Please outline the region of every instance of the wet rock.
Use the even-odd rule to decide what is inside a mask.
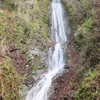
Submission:
[[[25,79],[23,83],[24,84],[28,86],[28,87],[32,86],[34,82],[34,78],[32,77],[28,77],[30,78]]]
[[[31,88],[23,84],[22,83],[20,87],[21,87],[19,94],[20,92],[20,100],[25,100],[25,98],[27,94],[27,93],[30,89]]]
[[[70,69],[71,67],[72,66],[66,65],[65,64],[64,69]]]

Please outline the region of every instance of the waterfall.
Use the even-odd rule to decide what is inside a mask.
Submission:
[[[52,52],[49,53],[49,65],[46,73],[42,74],[41,76],[34,85],[28,93],[26,97],[26,100],[48,100],[50,89],[52,85],[53,78],[60,73],[62,73],[63,72],[65,63],[64,58],[64,51],[63,47],[64,45],[67,41],[67,34],[69,34],[70,30],[68,26],[67,20],[65,18],[64,10],[60,0],[53,0],[51,3],[52,14],[51,19],[51,25],[52,23],[51,27],[52,41],[54,41],[55,44],[48,50]]]

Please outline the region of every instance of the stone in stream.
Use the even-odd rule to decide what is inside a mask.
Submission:
[[[32,77],[28,77],[30,78],[25,79],[23,83],[24,84],[29,87],[31,87],[32,86],[34,82],[34,78]]]

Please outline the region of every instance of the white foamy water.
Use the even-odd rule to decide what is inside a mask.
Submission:
[[[67,41],[67,36],[65,35],[69,33],[69,31],[68,24],[64,22],[68,22],[65,19],[64,14],[64,10],[60,1],[61,0],[53,0],[51,4],[52,13],[51,20],[51,25],[52,23],[51,27],[52,41],[56,42],[55,43],[55,45],[51,47],[49,51],[51,51],[52,50],[52,53],[49,54],[49,62],[47,72],[42,75],[41,76],[34,85],[28,93],[26,97],[26,100],[48,100],[50,89],[52,85],[53,78],[60,73],[63,72],[64,66],[65,65],[64,56],[63,46],[66,41]],[[53,50],[51,49],[55,49]]]

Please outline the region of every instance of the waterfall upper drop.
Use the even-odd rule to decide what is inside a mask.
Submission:
[[[64,58],[64,53],[63,46],[64,44],[67,40],[67,34],[69,34],[70,30],[68,26],[68,23],[66,23],[67,21],[65,20],[64,11],[63,7],[60,1],[61,0],[53,0],[51,4],[52,13],[51,20],[51,25],[52,23],[51,27],[52,41],[56,42],[55,43],[55,45],[54,45],[48,50],[52,52],[50,53],[49,54],[49,62],[48,66],[49,65],[47,70],[46,73],[42,74],[41,76],[31,89],[28,93],[26,97],[26,100],[48,100],[49,94],[50,89],[52,85],[53,78],[60,73],[63,72],[64,67],[65,63]]]
[[[66,23],[65,22],[66,20],[64,16],[64,10],[61,3],[60,4],[60,0],[54,0],[54,3],[53,1],[51,7],[52,5],[52,20],[51,18],[52,22],[51,25],[52,23],[52,29],[51,27],[52,33],[52,37],[55,39],[52,39],[56,42],[66,42],[67,40],[66,33],[66,29],[65,31],[66,25],[65,26]]]

